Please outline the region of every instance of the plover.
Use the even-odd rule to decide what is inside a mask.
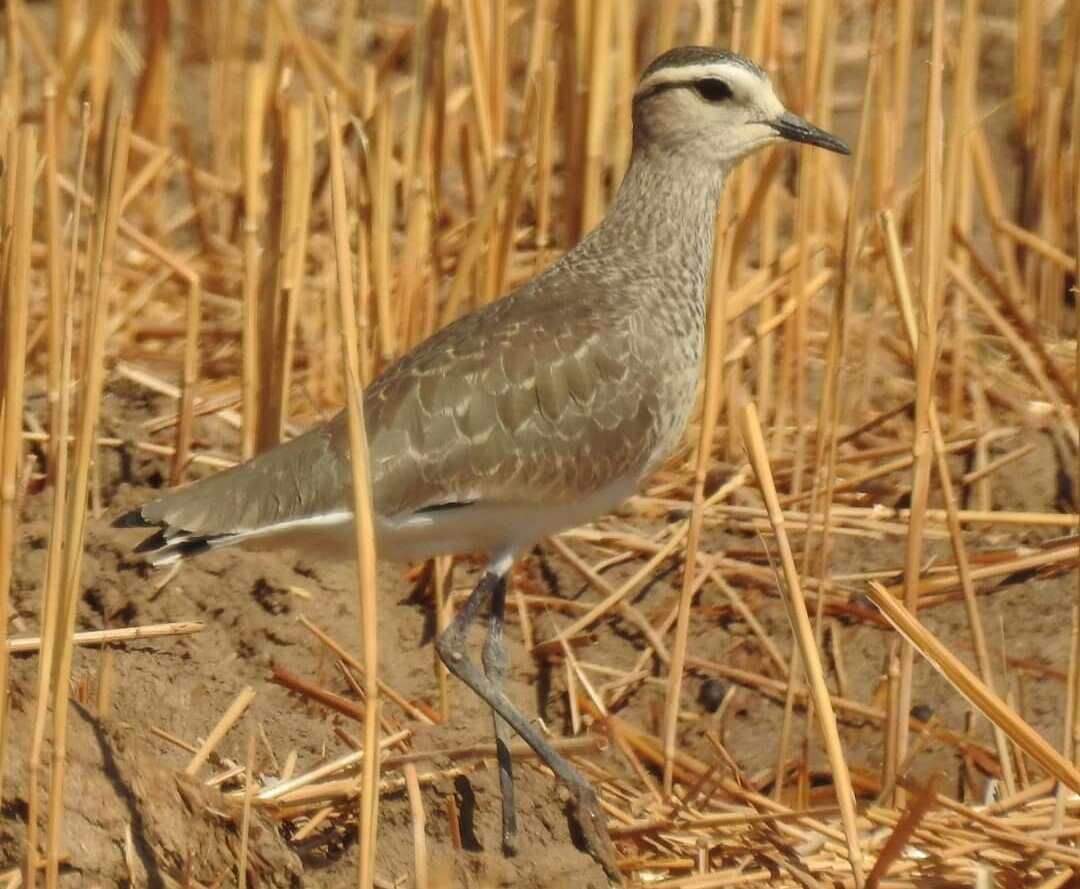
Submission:
[[[508,742],[511,730],[521,736],[569,790],[585,841],[613,880],[620,879],[613,846],[593,788],[501,689],[507,663],[502,633],[507,576],[516,556],[546,536],[594,519],[629,497],[673,453],[685,431],[703,354],[706,304],[716,209],[726,176],[746,155],[784,139],[848,154],[846,144],[785,109],[762,68],[740,55],[713,48],[689,46],[666,51],[644,70],[633,100],[633,150],[630,164],[606,218],[569,253],[512,293],[457,320],[387,367],[364,393],[377,548],[382,559],[417,561],[439,554],[484,551],[490,558],[476,588],[435,646],[446,666],[493,708],[503,800],[503,846],[511,850],[516,830]],[[331,420],[234,468],[165,495],[119,518],[115,524],[158,529],[136,549],[160,565],[234,543],[353,555],[352,499],[346,414]],[[465,639],[471,622],[489,604],[491,616],[480,669],[468,656]]]

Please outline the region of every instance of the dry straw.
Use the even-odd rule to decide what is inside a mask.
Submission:
[[[1057,887],[1074,878],[1080,724],[1080,588],[1061,578],[1080,569],[1075,483],[1056,501],[1011,504],[1017,481],[1051,465],[1080,478],[1080,356],[1068,286],[1080,268],[1080,5],[1022,3],[1006,18],[976,0],[930,3],[924,23],[913,3],[617,2],[427,0],[393,12],[359,1],[178,6],[155,0],[134,18],[117,2],[59,2],[52,21],[33,3],[6,4],[0,118],[0,764],[0,801],[26,829],[21,871],[0,873],[0,884],[57,885],[63,863],[86,867],[80,847],[64,847],[64,787],[70,792],[66,703],[72,691],[155,736],[223,797],[236,823],[233,857],[206,880],[262,881],[254,837],[276,826],[297,845],[324,843],[359,824],[358,883],[440,885],[443,852],[462,849],[459,805],[445,787],[495,763],[484,718],[482,743],[448,746],[438,722],[452,717],[446,677],[391,679],[378,671],[374,613],[397,606],[377,593],[360,387],[422,338],[543,269],[604,215],[632,152],[631,101],[638,72],[657,51],[688,41],[742,48],[765,66],[794,110],[859,140],[854,162],[785,148],[747,162],[729,184],[718,230],[705,386],[683,450],[619,515],[562,535],[514,575],[509,640],[520,640],[519,679],[543,665],[575,736],[551,737],[598,785],[626,875],[660,887],[978,884],[991,869],[1015,885]],[[120,683],[162,647],[203,645],[206,614],[146,618],[184,622],[100,628],[78,610],[89,507],[112,514],[116,456],[135,455],[136,481],[149,459],[174,483],[235,463],[338,408],[347,399],[357,533],[359,649],[314,609],[302,625],[324,668],[310,671],[283,653],[269,679],[237,662],[222,712],[199,713],[207,738],[168,732],[170,700],[130,713]],[[1075,596],[1051,606],[1062,644],[1036,660],[1015,649],[1019,626],[984,624],[1008,597],[1068,588]],[[280,717],[327,743],[289,748],[269,722],[253,756],[234,731],[276,693],[267,680],[291,691]],[[463,564],[443,558],[408,579],[430,594],[443,630],[467,580]],[[926,723],[909,712],[931,668],[988,720],[988,732],[947,703]],[[111,381],[155,405],[122,429],[100,397]],[[48,513],[44,576],[28,576],[22,523]],[[750,702],[779,730],[748,749],[733,726]],[[13,751],[26,744],[27,802],[11,810]],[[702,712],[691,693],[707,678],[728,684],[715,713]],[[386,846],[413,844],[402,873],[383,873]],[[135,830],[107,841],[131,873]],[[913,780],[931,760],[949,774],[936,788]],[[1032,702],[1050,694],[1063,705],[1042,723]],[[309,584],[297,607],[323,608],[325,593]],[[102,660],[76,655],[75,645],[112,645]],[[378,819],[382,794],[407,816]],[[998,780],[999,799],[981,808],[987,778]],[[33,699],[27,711],[1,708],[15,694]],[[131,82],[133,120],[118,112]]]
[[[1,773],[9,727],[7,696],[9,659],[7,652],[7,641],[10,618],[10,593],[14,558],[18,484],[23,465],[23,449],[21,431],[26,379],[25,369],[34,196],[34,184],[38,153],[36,129],[28,124],[11,133],[11,144],[16,150],[7,156],[12,160],[14,182],[4,214],[13,216],[14,224],[3,244],[2,268],[5,297],[3,305],[4,335],[4,360],[0,377],[3,384],[2,421],[0,443],[0,644],[0,708],[0,769]],[[0,772],[0,800],[3,800],[3,776]]]
[[[341,128],[335,100],[332,94],[326,100],[328,137],[331,163],[331,188],[341,327],[341,343],[346,371],[346,398],[348,411],[357,558],[357,574],[365,673],[364,747],[370,754],[364,758],[360,794],[360,832],[359,885],[364,889],[374,884],[375,845],[378,816],[378,760],[373,753],[378,747],[378,712],[375,549],[367,450],[360,382],[361,357],[358,342],[348,236],[347,208],[342,157]]]
[[[664,735],[665,747],[664,794],[670,795],[672,788],[674,755],[676,746],[678,714],[681,701],[681,686],[688,642],[690,613],[695,589],[694,581],[701,536],[704,501],[704,487],[713,449],[713,442],[723,394],[723,359],[725,354],[727,322],[726,312],[728,265],[730,261],[731,239],[727,236],[726,221],[722,210],[718,213],[713,251],[714,257],[707,317],[707,344],[703,417],[698,441],[690,522],[687,535],[686,556],[667,695]]]
[[[743,426],[742,431],[776,538],[785,584],[784,599],[789,621],[796,639],[802,668],[805,672],[831,766],[839,805],[841,810],[851,869],[856,886],[861,887],[864,879],[861,847],[855,818],[853,790],[828,689],[825,682],[821,659],[809,618],[789,540],[785,532],[784,521],[773,479],[766,447],[755,408],[752,403],[745,406],[742,413]]]

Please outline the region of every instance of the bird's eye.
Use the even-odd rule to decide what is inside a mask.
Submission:
[[[696,81],[695,87],[698,92],[706,101],[713,102],[720,102],[732,98],[733,94],[732,90],[728,83],[722,80],[714,78],[707,78]]]

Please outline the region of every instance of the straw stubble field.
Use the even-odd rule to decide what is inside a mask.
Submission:
[[[151,573],[107,521],[168,485],[202,477],[331,414],[344,401],[351,362],[360,381],[462,312],[495,298],[551,261],[600,219],[632,151],[628,109],[637,73],[661,49],[688,41],[736,47],[766,66],[790,106],[852,141],[852,160],[781,147],[743,166],[720,209],[703,395],[680,454],[619,514],[546,542],[516,569],[510,601],[511,696],[538,719],[598,787],[627,879],[674,889],[748,885],[1066,886],[1080,870],[1078,464],[1076,264],[1080,255],[1080,6],[1064,2],[694,2],[429,0],[194,4],[7,0],[0,107],[2,157],[0,552],[0,690],[0,885],[148,885],[605,886],[603,870],[576,846],[562,797],[522,747],[516,770],[522,839],[514,859],[499,854],[498,793],[487,710],[436,667],[431,639],[474,583],[479,561],[362,568],[359,596],[356,570],[303,553],[219,551],[168,573]]]

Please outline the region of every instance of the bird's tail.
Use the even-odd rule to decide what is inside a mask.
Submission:
[[[351,478],[346,448],[336,441],[341,424],[335,419],[235,467],[176,490],[116,518],[114,527],[157,529],[134,549],[155,565],[165,565],[223,546],[253,542],[267,542],[284,534],[313,531],[350,520]]]

